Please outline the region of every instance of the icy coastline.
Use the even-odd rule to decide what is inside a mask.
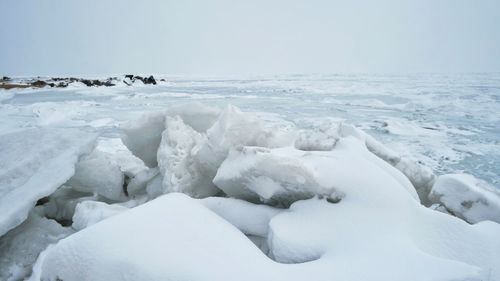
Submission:
[[[2,194],[0,208],[5,210],[0,221],[0,280],[124,280],[308,280],[500,280],[500,192],[488,183],[467,174],[436,175],[432,169],[389,148],[371,135],[341,119],[323,120],[320,126],[304,126],[300,122],[292,123],[274,115],[243,111],[236,106],[210,106],[198,103],[189,103],[182,106],[170,106],[160,111],[123,116],[122,122],[112,125],[96,111],[95,119],[76,129],[73,121],[50,117],[41,129],[15,130],[0,136]]]

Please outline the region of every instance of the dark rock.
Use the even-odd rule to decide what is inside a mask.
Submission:
[[[156,85],[157,83],[153,76],[152,75],[149,77],[144,79],[143,82],[145,84],[151,84]]]
[[[1,80],[4,81],[11,81],[11,78],[6,76],[3,76]]]
[[[37,80],[37,81],[31,83],[31,86],[38,87],[43,87],[47,85],[47,83],[46,82],[41,80]]]
[[[68,86],[68,83],[63,82],[59,82],[56,87],[60,88],[64,88]]]
[[[91,80],[85,79],[81,79],[80,82],[81,82],[87,86],[89,86],[87,87],[93,86],[93,82]]]
[[[127,78],[131,80],[133,80],[134,76],[135,75],[132,75],[128,74],[130,75],[125,75],[125,78]]]

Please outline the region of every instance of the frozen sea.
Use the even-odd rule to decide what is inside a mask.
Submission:
[[[458,74],[450,75],[436,74],[402,75],[300,75],[236,78],[225,79],[154,76],[167,79],[157,85],[143,85],[88,88],[82,85],[72,85],[63,89],[42,88],[36,89],[0,90],[0,135],[33,127],[83,127],[95,129],[109,136],[117,136],[120,123],[139,117],[143,112],[163,110],[170,106],[194,101],[221,106],[232,104],[244,110],[261,112],[262,117],[271,121],[284,119],[295,125],[303,127],[316,126],[329,119],[342,119],[363,129],[393,149],[430,167],[438,174],[464,172],[472,174],[500,188],[500,73],[482,74]]]

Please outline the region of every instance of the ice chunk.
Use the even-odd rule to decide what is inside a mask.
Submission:
[[[334,188],[334,182],[322,186],[317,180],[314,173],[314,169],[307,165],[307,158],[314,157],[311,153],[297,150],[289,147],[273,149],[253,147],[243,147],[241,148],[232,150],[227,158],[222,164],[217,173],[214,179],[214,183],[228,195],[234,197],[256,202],[256,201],[287,206],[293,202],[298,200],[310,198],[316,195],[326,196],[334,200],[340,200],[340,195]],[[327,157],[327,155],[321,155],[318,157]]]
[[[448,212],[471,223],[476,223],[480,221],[489,220],[500,223],[500,192],[492,186],[485,182],[467,174],[448,174],[439,176],[431,191],[429,197],[432,202],[442,204]]]
[[[255,115],[251,113],[245,113],[233,106],[228,106],[221,114],[216,122],[207,132],[207,136],[205,140],[194,148],[195,160],[201,164],[206,171],[205,172],[210,180],[214,177],[219,167],[227,156],[231,148],[239,146],[279,147],[292,144],[294,141],[282,137],[287,134],[282,132],[272,127],[270,128],[265,126],[263,121]]]
[[[166,192],[163,185],[163,176],[159,173],[149,181],[146,186],[146,192],[150,199],[155,198],[165,193]]]
[[[92,201],[84,201],[79,203],[76,207],[75,212],[73,218],[73,222],[72,227],[76,230],[80,230],[88,227],[107,218],[123,212],[124,211],[129,209],[119,205],[110,205],[102,202]]]
[[[160,170],[163,176],[163,188],[164,192],[182,192],[188,194],[193,197],[201,198],[214,195],[220,191],[214,186],[211,180],[212,178],[205,168],[196,159],[193,154],[194,147],[200,144],[205,137],[184,123],[180,117],[166,117],[166,128],[162,135],[162,139],[157,155]]]
[[[100,199],[98,195],[82,192],[77,191],[72,188],[64,185],[48,197],[48,201],[43,205],[43,209],[46,216],[59,222],[64,224],[71,223],[72,218],[75,210],[75,207],[79,202],[87,200],[98,200]]]
[[[67,128],[63,129],[46,128],[44,129],[32,129],[8,134],[0,135],[0,211],[0,236],[21,223],[26,219],[29,211],[35,204],[37,200],[51,194],[74,174],[74,166],[80,156],[91,151],[97,135],[80,130]]]
[[[194,103],[185,104],[172,107],[167,110],[167,116],[172,116],[170,117],[178,116],[182,119],[184,123],[191,127],[195,130],[200,133],[206,132],[217,120],[221,111],[219,108],[207,106],[198,102],[192,102]]]
[[[165,120],[166,116],[178,116],[188,125],[200,133],[205,131],[213,125],[220,112],[217,108],[205,106],[199,103],[192,103],[173,107],[164,112],[157,112],[145,114],[139,119],[125,124],[122,128],[122,138],[123,142],[133,154],[143,160],[146,165],[150,167],[157,167],[157,162],[156,154],[161,141],[161,135],[165,128]]]
[[[132,153],[143,161],[149,167],[157,167],[157,160],[156,155],[161,139],[161,135],[164,129],[165,115],[163,112],[157,112],[144,115],[139,119],[122,126],[122,140],[125,145]]]
[[[306,151],[328,151],[333,149],[336,143],[340,136],[340,124],[337,122],[322,122],[318,127],[314,127],[310,129],[300,131],[299,135],[295,141],[295,148]]]
[[[140,193],[145,193],[146,191],[146,187],[149,181],[151,181],[159,172],[158,168],[151,168],[142,171],[138,173],[133,177],[132,177],[128,183],[126,188],[128,195],[136,195]]]
[[[28,276],[31,272],[31,268],[37,257],[49,244],[54,243],[74,232],[71,228],[63,227],[53,220],[47,219],[40,214],[41,208],[36,208],[29,214],[28,218],[19,226],[11,230],[6,234],[0,238],[0,280],[10,281],[21,280]]]
[[[66,184],[72,186],[75,190],[83,192],[94,192],[109,199],[118,201],[127,199],[123,189],[124,184],[124,174],[116,164],[112,163],[105,153],[95,149],[92,153],[84,158],[76,164],[76,170],[75,174]]]

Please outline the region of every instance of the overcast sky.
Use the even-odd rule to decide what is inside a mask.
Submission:
[[[500,0],[403,0],[287,1],[187,0],[172,1],[152,0],[147,1],[129,0],[0,0],[0,75],[67,75],[90,74],[155,73],[181,75],[222,75],[312,73],[478,72],[500,71]]]

